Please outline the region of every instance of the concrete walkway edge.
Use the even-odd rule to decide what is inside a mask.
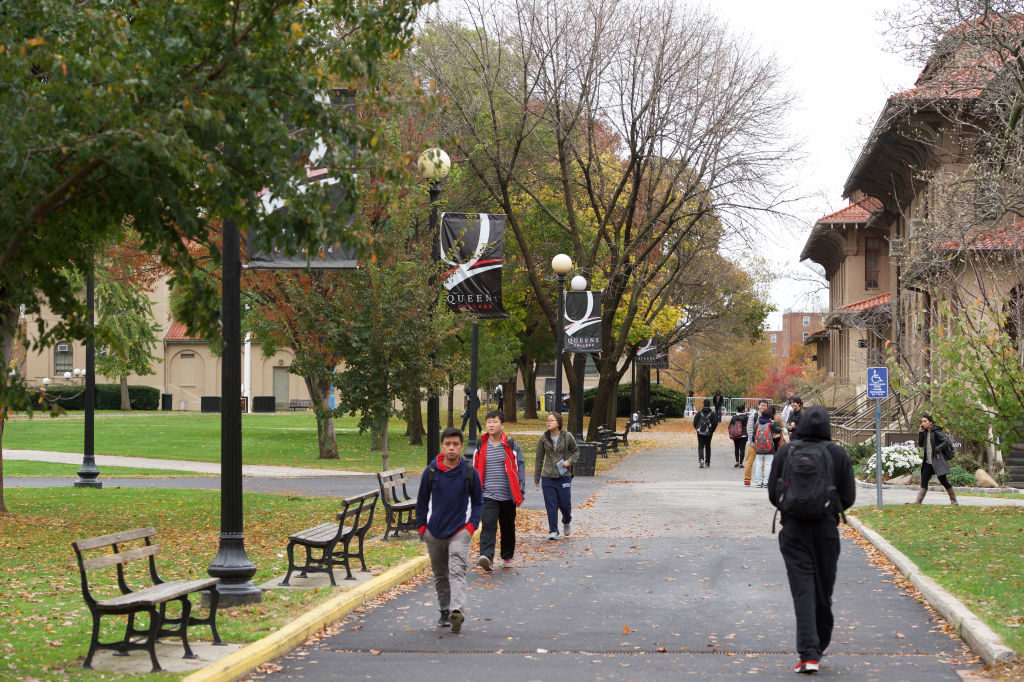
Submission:
[[[851,514],[847,514],[848,523],[885,555],[921,593],[929,604],[951,624],[964,641],[988,665],[1017,659],[1016,652],[1004,644],[999,636],[977,616],[955,597],[926,575],[905,555]]]
[[[303,642],[316,631],[340,619],[379,594],[412,578],[429,567],[429,556],[420,556],[408,560],[363,584],[334,598],[286,625],[279,630],[215,662],[184,678],[182,682],[227,682],[238,678],[264,663],[280,656]]]

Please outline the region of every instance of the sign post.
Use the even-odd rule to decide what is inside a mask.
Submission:
[[[888,371],[887,367],[868,367],[867,372],[867,398],[875,400],[875,436],[877,505],[878,509],[883,509],[882,490],[882,466],[881,443],[881,401],[889,397]]]

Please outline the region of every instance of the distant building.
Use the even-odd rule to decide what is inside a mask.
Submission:
[[[813,333],[823,329],[823,314],[819,312],[790,312],[783,314],[782,323],[782,328],[778,330],[767,330],[765,334],[773,355],[777,362],[782,363],[788,359],[791,347],[798,343],[803,344]]]

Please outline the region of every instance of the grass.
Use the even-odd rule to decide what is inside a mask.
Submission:
[[[4,491],[8,507],[17,513],[0,517],[0,618],[6,633],[0,641],[0,679],[78,680],[99,678],[99,674],[77,669],[88,648],[91,620],[82,598],[76,561],[70,541],[150,525],[156,528],[162,551],[156,560],[163,579],[194,579],[206,577],[206,568],[217,552],[219,525],[219,491],[113,488],[101,490],[66,488],[10,489]],[[253,580],[256,585],[284,573],[288,565],[284,554],[288,534],[333,517],[338,503],[332,499],[263,494],[244,494],[247,555],[258,568]],[[235,643],[256,641],[333,595],[331,587],[311,590],[270,591],[260,604],[227,608],[218,614],[218,628],[224,640]],[[367,544],[368,565],[381,569],[423,552],[418,542],[392,542]],[[115,623],[123,628],[124,620],[114,617],[103,639],[116,638]],[[383,514],[377,513],[371,535],[383,533]],[[199,640],[210,639],[199,627],[193,631]],[[161,675],[158,679],[172,679],[174,675]],[[155,680],[158,676],[135,676]]]
[[[5,460],[3,464],[4,478],[29,477],[62,478],[77,478],[77,472],[81,465],[23,460]],[[208,477],[213,475],[178,470],[160,469],[147,469],[117,466],[104,466],[101,470],[101,479],[112,478],[164,478],[187,477]]]
[[[356,417],[335,418],[340,458],[336,460],[319,459],[315,419],[311,412],[286,413],[243,415],[243,460],[245,464],[294,466],[372,472],[381,469],[380,451],[370,451],[370,434],[358,434]],[[102,412],[97,415],[95,426],[95,450],[97,454],[209,462],[220,462],[220,414],[159,412],[137,413]],[[40,416],[30,419],[14,419],[7,422],[3,436],[3,447],[9,449],[25,449],[67,452],[82,452],[84,421],[79,411],[57,419]],[[389,466],[417,470],[425,465],[425,446],[411,446],[404,434],[405,422],[395,418],[389,427]],[[541,431],[544,427],[542,420],[522,420],[508,425],[508,432]],[[531,458],[536,446],[536,436],[519,436],[519,441],[527,458]],[[446,413],[442,413],[442,426],[446,421]]]
[[[879,510],[872,507],[860,507],[854,510],[862,521],[881,534],[926,573],[959,599],[1002,637],[1003,641],[1020,655],[1024,655],[1024,559],[1020,553],[1024,543],[1024,507],[968,507],[898,505]]]

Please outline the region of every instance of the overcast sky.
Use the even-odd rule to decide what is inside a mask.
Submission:
[[[848,204],[840,195],[850,170],[888,95],[911,86],[922,67],[886,50],[885,26],[879,12],[894,5],[891,0],[863,0],[857,3],[798,0],[781,0],[771,3],[760,0],[722,0],[711,7],[735,32],[749,35],[753,42],[776,55],[787,76],[787,86],[796,96],[789,126],[796,138],[804,140],[805,161],[790,171],[807,199],[795,206],[793,226],[779,234],[777,254],[781,272],[803,270],[798,263],[800,251],[815,220]],[[781,312],[828,304],[825,295],[815,301],[808,286],[780,279],[772,288],[772,301],[779,310],[768,319],[770,328],[779,328]]]

